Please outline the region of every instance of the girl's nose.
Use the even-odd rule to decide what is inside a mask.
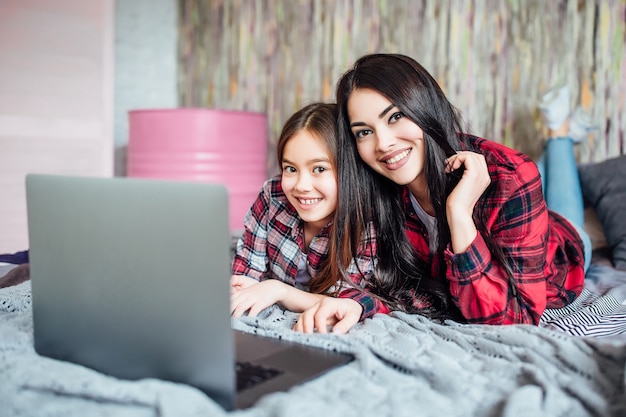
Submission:
[[[310,175],[306,173],[302,173],[298,175],[297,181],[295,185],[296,190],[300,191],[301,192],[310,191],[312,187],[312,183]]]
[[[395,137],[390,130],[386,129],[380,129],[376,132],[377,142],[377,150],[384,152],[390,149],[394,145],[396,141]]]

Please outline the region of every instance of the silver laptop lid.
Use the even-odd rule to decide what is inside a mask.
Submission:
[[[228,194],[224,185],[123,178],[74,177],[32,174],[26,178],[35,348],[40,354],[84,365],[114,376],[127,379],[151,377],[189,384],[200,388],[227,409],[232,407],[235,391],[233,334],[230,325],[228,286],[230,272],[228,214]]]

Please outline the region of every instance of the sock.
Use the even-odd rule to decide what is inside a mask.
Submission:
[[[569,131],[569,135],[573,140],[575,142],[581,142],[587,138],[589,134],[594,131],[599,130],[599,126],[593,122],[591,115],[583,110],[581,107],[577,107],[577,108],[572,115],[570,123]]]
[[[548,126],[552,130],[557,130],[565,121],[570,113],[570,93],[569,88],[566,84],[562,86],[553,88],[543,95],[539,104],[543,116]]]

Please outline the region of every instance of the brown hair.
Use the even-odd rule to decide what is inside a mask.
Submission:
[[[285,147],[288,141],[297,134],[302,131],[307,131],[319,139],[326,145],[331,164],[336,174],[338,169],[337,164],[338,141],[337,134],[337,108],[336,104],[316,102],[308,105],[304,107],[292,115],[284,125],[278,140],[276,152],[278,166],[281,166]],[[327,272],[331,269],[328,255],[320,261],[320,267],[316,276],[312,278],[309,284],[309,290],[313,293],[325,293],[337,283],[336,279],[334,275]]]
[[[290,139],[301,131],[305,130],[319,138],[326,144],[333,168],[337,168],[337,152],[338,148],[337,131],[337,106],[333,103],[325,103],[317,102],[308,105],[299,110],[290,117],[284,125],[280,134],[276,149],[277,163],[281,165],[285,146]]]

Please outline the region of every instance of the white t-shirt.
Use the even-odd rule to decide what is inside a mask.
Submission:
[[[418,217],[424,224],[428,232],[429,240],[429,250],[431,254],[436,252],[438,243],[438,239],[437,222],[435,217],[430,215],[424,211],[415,198],[411,192],[410,194],[411,202]]]

